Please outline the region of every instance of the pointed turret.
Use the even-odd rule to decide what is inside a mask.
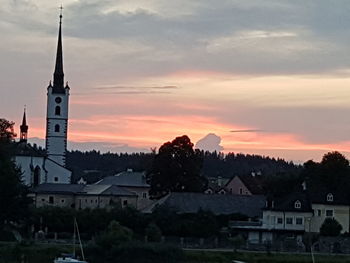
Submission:
[[[21,126],[20,127],[20,141],[23,142],[27,142],[28,128],[28,126],[26,122],[26,111],[24,108],[24,112]]]
[[[65,93],[64,85],[64,81],[63,62],[62,41],[61,24],[62,26],[62,13],[61,11],[59,18],[59,25],[58,40],[56,57],[56,61],[54,75],[53,88],[52,92],[55,93]],[[61,6],[61,10],[62,12],[62,8]]]

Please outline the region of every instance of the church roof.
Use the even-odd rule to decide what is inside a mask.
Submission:
[[[26,111],[24,110],[23,116],[22,123],[20,127],[20,131],[23,132],[27,132],[28,130],[28,126],[26,122]]]
[[[62,22],[62,12],[60,15],[59,29],[58,38],[57,48],[56,59],[54,75],[53,88],[52,92],[55,93],[60,93],[65,94],[64,81],[63,62],[62,42],[62,32],[61,28]]]
[[[145,174],[142,172],[124,171],[113,176],[109,176],[104,178],[95,184],[102,185],[116,185],[120,186],[139,187],[150,187],[150,185],[146,183],[146,181]]]
[[[41,157],[46,157],[46,154],[45,150],[34,147],[29,144],[25,141],[15,142],[15,155],[18,156],[22,156]]]

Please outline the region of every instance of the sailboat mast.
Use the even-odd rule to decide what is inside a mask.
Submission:
[[[75,224],[77,233],[80,246],[82,257],[85,262],[85,258],[83,249],[81,240],[78,226],[76,219],[75,220]]]
[[[74,222],[73,226],[74,225],[73,240],[73,255],[75,259],[76,253],[76,248],[75,250],[76,240],[76,228],[75,221],[76,223],[76,218],[74,218]]]

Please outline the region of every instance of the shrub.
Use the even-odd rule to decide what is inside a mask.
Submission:
[[[336,236],[340,235],[342,228],[341,224],[335,219],[333,218],[326,218],[322,225],[320,229],[320,234],[323,236]]]

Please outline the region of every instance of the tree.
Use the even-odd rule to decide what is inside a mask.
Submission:
[[[151,186],[150,192],[151,196],[158,198],[163,196],[170,192],[202,192],[207,184],[207,180],[200,175],[202,165],[203,157],[200,151],[193,149],[193,145],[188,136],[184,135],[185,136],[177,137],[171,142],[167,142],[162,145],[154,158],[152,166],[146,175]]]
[[[337,236],[341,233],[342,227],[341,225],[336,219],[332,218],[326,218],[322,225],[320,229],[320,234],[323,236]]]
[[[101,247],[108,249],[112,248],[112,246],[117,246],[124,242],[128,242],[132,240],[132,230],[124,226],[120,225],[118,221],[112,220],[114,221],[111,221],[106,231],[96,239],[96,244]]]
[[[13,141],[14,137],[16,137],[16,135],[14,132],[14,127],[13,129],[14,123],[14,122],[9,121],[5,119],[0,118],[0,142],[6,142]]]
[[[27,196],[27,189],[21,182],[21,171],[15,164],[13,160],[13,154],[12,150],[14,137],[16,136],[13,131],[13,127],[14,123],[0,118],[0,228],[2,228],[5,223],[16,222],[26,217],[30,200]]]
[[[350,176],[349,161],[340,153],[335,151],[333,152],[329,152],[323,156],[322,161],[318,163],[311,161],[306,162],[304,165],[303,177],[308,181],[310,185],[314,188],[326,187],[328,189],[347,192],[347,189],[350,185]]]

